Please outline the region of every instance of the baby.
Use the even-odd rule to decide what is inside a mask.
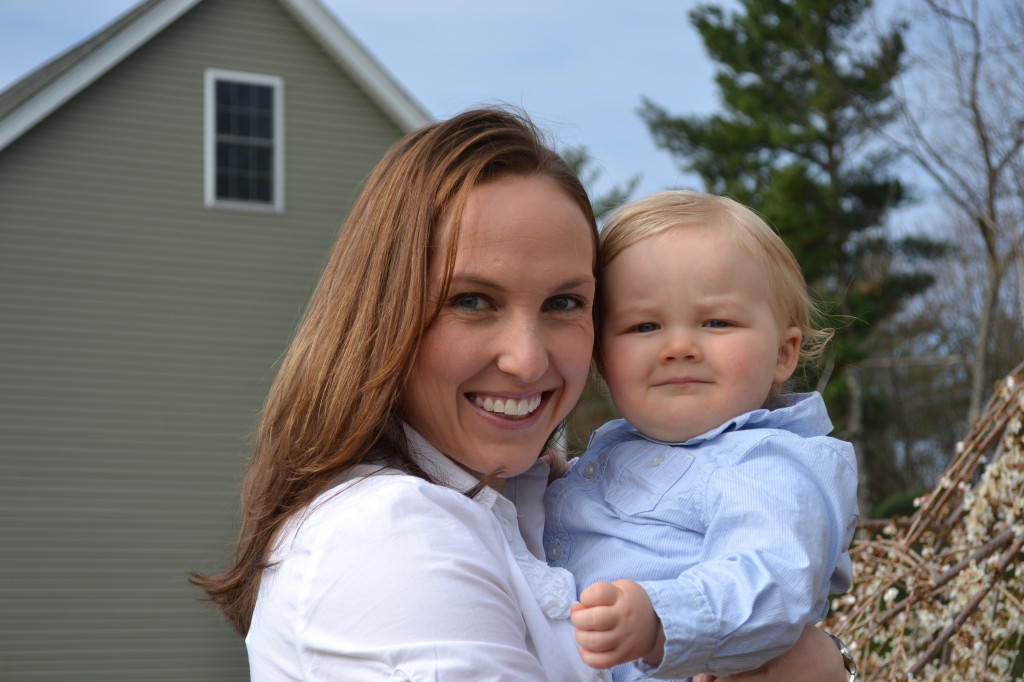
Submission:
[[[780,391],[800,363],[817,359],[832,333],[812,327],[814,312],[798,262],[779,237],[757,214],[728,198],[686,191],[662,192],[620,208],[607,219],[601,237],[597,364],[622,417],[596,430],[586,452],[546,493],[545,549],[550,564],[570,569],[582,591],[572,617],[584,661],[596,668],[612,668],[614,680],[685,678],[703,672],[722,675],[752,670],[791,647],[802,631],[827,615],[829,595],[849,589],[852,570],[848,549],[857,519],[857,471],[852,445],[826,436],[833,428],[819,393],[784,394]]]

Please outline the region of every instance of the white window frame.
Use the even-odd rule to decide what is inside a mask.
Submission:
[[[211,68],[205,70],[204,83],[204,202],[206,207],[282,213],[285,207],[284,196],[284,81],[282,77]],[[270,202],[252,202],[218,198],[216,194],[216,85],[219,80],[272,87],[273,104],[273,141],[272,198]]]

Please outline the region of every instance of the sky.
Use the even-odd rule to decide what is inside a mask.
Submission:
[[[637,110],[644,95],[674,114],[708,114],[718,108],[713,67],[687,17],[696,0],[519,0],[510,3],[477,0],[320,0],[387,70],[433,117],[441,119],[480,104],[506,103],[522,107],[546,130],[558,147],[586,146],[601,173],[594,189],[599,191],[641,175],[637,195],[674,187],[700,188],[697,179],[680,171],[667,152],[657,149]],[[5,88],[30,71],[84,39],[142,0],[0,0],[0,90]]]

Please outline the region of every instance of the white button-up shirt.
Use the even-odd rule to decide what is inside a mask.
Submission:
[[[512,483],[506,493],[524,508],[519,515],[513,502],[488,487],[473,500],[462,494],[478,481],[434,449],[412,430],[407,428],[414,459],[444,487],[392,469],[363,464],[343,482],[324,493],[285,527],[272,554],[273,567],[265,570],[247,642],[252,680],[277,682],[285,680],[546,681],[602,680],[608,677],[585,666],[579,658],[568,617],[576,586],[567,570],[551,568],[539,558],[542,527],[541,497],[547,469],[544,464]]]

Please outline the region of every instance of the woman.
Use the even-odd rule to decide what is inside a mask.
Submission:
[[[580,662],[567,618],[575,589],[570,575],[537,559],[537,480],[544,481],[546,466],[536,461],[547,440],[579,398],[589,367],[595,285],[596,226],[586,193],[573,173],[524,118],[504,111],[482,109],[421,129],[397,143],[376,168],[353,208],[267,399],[243,496],[243,522],[234,566],[222,575],[196,578],[246,639],[253,679],[436,680],[552,680],[603,679]],[[812,640],[803,650],[788,654],[803,671],[834,664],[834,652]]]

